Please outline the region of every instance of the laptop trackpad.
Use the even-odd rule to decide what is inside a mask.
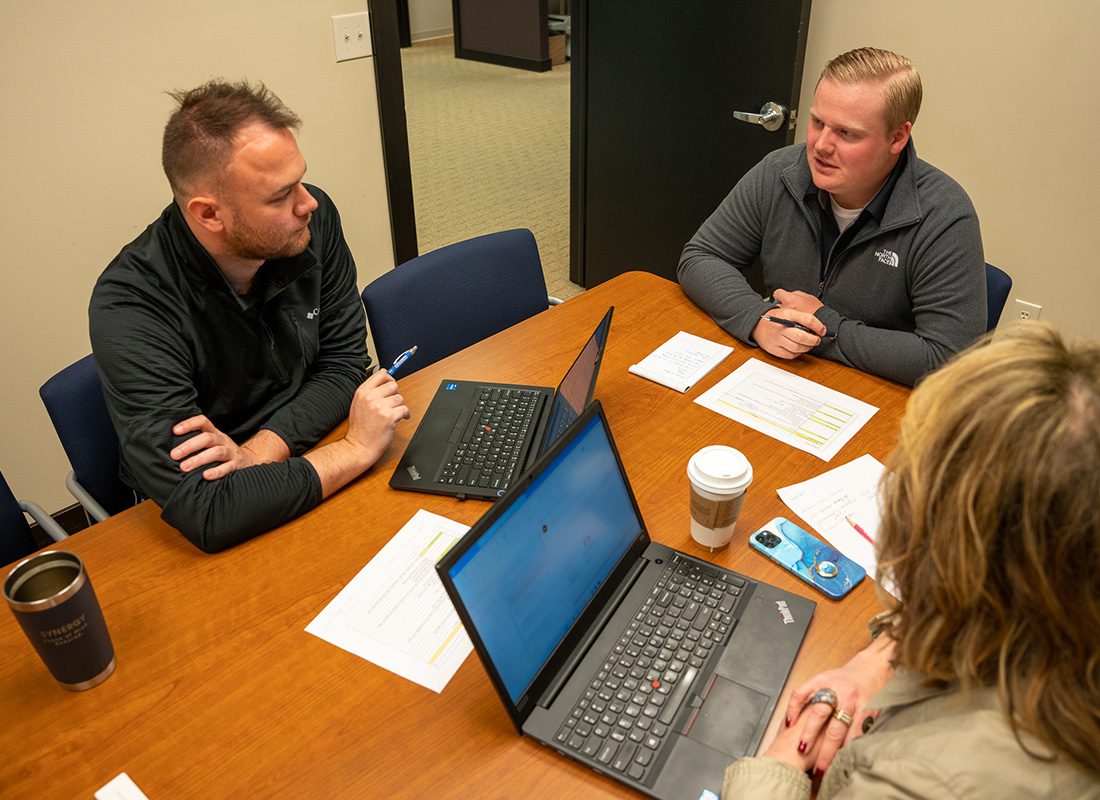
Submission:
[[[717,675],[698,714],[686,735],[690,738],[736,758],[747,754],[747,750],[759,723],[762,714],[770,699],[765,695]]]

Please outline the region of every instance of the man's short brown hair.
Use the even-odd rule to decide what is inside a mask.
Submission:
[[[889,51],[870,47],[864,47],[838,55],[825,65],[819,80],[827,78],[835,83],[850,84],[873,82],[882,84],[885,101],[885,115],[888,132],[892,133],[905,122],[915,123],[922,102],[922,83],[918,71],[907,58]]]
[[[222,170],[231,158],[234,139],[241,128],[253,122],[262,122],[274,128],[298,130],[301,123],[299,117],[291,111],[262,83],[252,85],[246,81],[230,82],[214,79],[194,89],[168,92],[178,104],[165,127],[162,145],[162,166],[175,195],[182,200],[196,178]]]

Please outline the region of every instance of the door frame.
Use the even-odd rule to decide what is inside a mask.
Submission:
[[[380,127],[395,267],[419,255],[418,250],[403,82],[400,57],[401,29],[398,0],[368,0],[368,12],[370,16]]]

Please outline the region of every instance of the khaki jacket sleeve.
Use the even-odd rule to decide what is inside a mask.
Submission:
[[[767,757],[747,757],[738,760],[729,766],[725,773],[722,793],[722,797],[734,800],[806,800],[810,797],[811,783],[809,777],[792,765]]]

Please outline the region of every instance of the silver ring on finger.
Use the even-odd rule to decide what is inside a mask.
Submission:
[[[839,709],[834,711],[832,716],[849,728],[853,721],[853,717],[851,713],[845,710]]]
[[[838,700],[836,692],[830,688],[824,688],[815,692],[808,701],[808,705],[819,703],[825,703],[832,707],[835,711],[837,708]]]

